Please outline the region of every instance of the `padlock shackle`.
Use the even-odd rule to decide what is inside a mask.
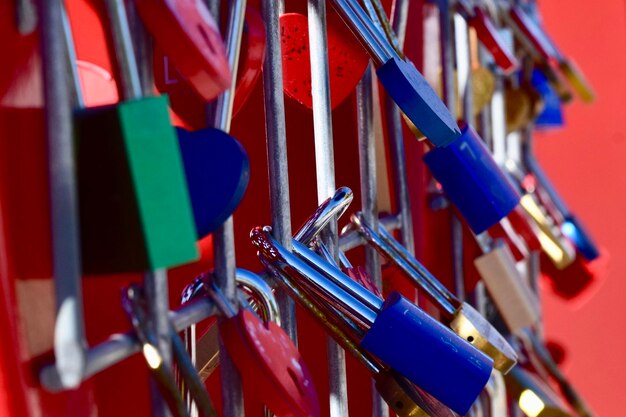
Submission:
[[[106,11],[110,27],[110,35],[113,42],[113,47],[118,70],[123,99],[128,100],[138,99],[142,97],[142,91],[137,60],[133,45],[129,24],[124,2],[123,0],[105,0]]]
[[[414,263],[404,258],[407,257],[412,258],[405,249],[401,251],[396,250],[396,246],[403,248],[388,232],[384,231],[387,235],[387,239],[385,239],[381,236],[383,228],[379,226],[379,230],[380,234],[374,231],[372,227],[365,221],[361,212],[357,212],[351,216],[351,220],[359,232],[365,239],[372,246],[383,256],[392,262],[396,264],[415,285],[424,290],[429,299],[438,305],[447,318],[451,319],[458,310],[453,303],[460,304],[452,294],[444,287],[445,291],[440,291],[433,283],[438,281],[426,268],[413,258]],[[390,244],[387,240],[395,242],[398,245]],[[428,274],[422,274],[423,270]],[[417,269],[414,264],[418,266]]]
[[[321,258],[297,241],[293,239],[294,249],[297,245],[301,252],[307,255],[308,259],[312,260],[317,269],[307,262],[289,251],[277,242],[271,235],[271,227],[265,227],[257,227],[252,230],[250,235],[252,242],[258,249],[257,254],[263,263],[270,263],[282,271],[286,272],[286,276],[299,280],[304,280],[308,282],[323,296],[341,304],[349,313],[369,326],[373,323],[379,310],[382,306],[382,301],[361,287],[361,293],[366,292],[374,305],[370,306],[357,298],[323,274],[330,270],[345,283],[349,282],[353,285],[359,285],[339,271],[335,270]]]
[[[331,220],[340,218],[345,212],[353,200],[353,193],[351,189],[347,187],[341,187],[336,190],[334,195],[321,203],[315,211],[300,228],[293,237],[308,247],[318,234],[329,224]]]
[[[394,57],[398,56],[396,52],[387,41],[387,39],[381,40],[379,33],[371,19],[356,1],[346,0],[333,0],[333,4],[341,17],[367,51],[377,67]]]
[[[346,317],[328,303],[316,302],[314,297],[308,293],[305,289],[299,287],[287,273],[270,263],[266,263],[265,266],[271,274],[277,277],[296,301],[319,321],[338,344],[351,353],[374,375],[378,374],[383,368],[367,351],[362,350],[348,334],[347,329],[353,330],[352,324],[346,324]],[[362,336],[362,331],[353,333],[360,339]]]
[[[358,300],[369,309],[375,312],[379,311],[383,303],[381,299],[343,273],[342,271],[334,267],[318,255],[297,241],[292,240],[293,249],[293,253],[323,274],[336,285]]]

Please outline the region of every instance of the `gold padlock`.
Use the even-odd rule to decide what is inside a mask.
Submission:
[[[522,368],[518,366],[511,370],[505,377],[507,387],[507,391],[511,397],[515,399],[519,408],[523,411],[525,415],[532,417],[574,417],[573,415],[552,388],[536,376]]]
[[[568,59],[564,59],[559,64],[559,69],[572,87],[585,103],[589,103],[593,102],[595,98],[595,94],[590,84],[579,69],[574,62]]]
[[[559,228],[552,219],[548,216],[532,194],[528,193],[520,199],[520,205],[539,227],[540,233],[538,237],[543,250],[558,269],[563,269],[570,265],[574,260],[576,255],[575,249],[572,245],[562,234]]]
[[[506,120],[507,134],[522,129],[533,121],[544,109],[544,103],[539,94],[535,91],[533,87],[528,85],[517,88],[507,86],[505,90],[505,98]]]

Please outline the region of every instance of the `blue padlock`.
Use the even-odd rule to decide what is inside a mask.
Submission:
[[[576,217],[572,215],[565,216],[565,220],[561,225],[561,230],[564,235],[572,241],[580,253],[586,260],[591,261],[597,259],[600,255],[599,249],[598,249],[593,240],[586,230]]]
[[[448,109],[433,89],[410,60],[401,57],[389,40],[380,31],[362,8],[358,2],[347,0],[333,0],[333,4],[345,22],[365,48],[376,65],[378,78],[389,95],[413,124],[436,146],[446,146],[459,137],[461,132],[454,118]]]
[[[447,108],[432,88],[411,62],[407,62],[397,57],[393,57],[377,69],[378,78],[388,93],[404,113],[435,146],[447,146],[459,137],[461,133],[456,122]]]
[[[474,233],[479,234],[495,224],[510,213],[518,204],[521,197],[507,176],[503,173],[478,135],[471,126],[466,125],[462,127],[462,136],[446,147],[434,148],[423,157],[433,176],[442,186],[449,198],[455,205],[469,224]]]
[[[198,240],[217,229],[234,211],[243,197],[249,181],[250,171],[249,159],[244,149],[238,141],[228,134],[218,129],[208,128],[191,132],[177,127],[178,138],[191,200]]]
[[[465,415],[488,381],[493,368],[493,360],[396,292],[392,293],[385,302],[347,276],[296,240],[291,241],[297,255],[283,247],[271,236],[269,227],[257,227],[251,233],[252,241],[258,249],[258,256],[267,269],[279,279],[288,279],[295,285],[306,288],[318,298],[333,304],[338,310],[346,312],[350,319],[360,322],[367,330],[355,334],[361,346],[383,362],[459,414]]]
[[[540,129],[557,128],[564,126],[564,122],[561,99],[555,89],[550,84],[546,76],[538,69],[534,69],[532,73],[531,82],[536,91],[539,93],[544,103],[544,107],[542,111],[535,120],[535,126]]]

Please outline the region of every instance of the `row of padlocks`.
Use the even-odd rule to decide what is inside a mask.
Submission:
[[[329,417],[358,416],[589,417],[595,415],[559,367],[559,346],[546,340],[542,325],[539,279],[563,299],[574,302],[596,285],[606,258],[546,177],[533,153],[533,131],[563,126],[562,107],[574,99],[591,103],[595,95],[580,71],[548,36],[533,0],[205,0],[5,0],[0,7],[0,31],[4,60],[0,73],[0,309],[0,386],[6,393],[0,412],[3,416],[225,416]]]

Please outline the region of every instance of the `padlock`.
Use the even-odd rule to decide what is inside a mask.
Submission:
[[[508,214],[518,203],[521,198],[509,180],[500,169],[478,135],[471,126],[465,125],[462,130],[462,136],[448,146],[435,148],[428,152],[423,158],[434,177],[441,184],[447,195],[459,210],[474,232],[478,234],[486,230]]]
[[[145,24],[159,47],[172,61],[181,75],[187,79],[197,93],[207,102],[215,98],[231,85],[231,71],[228,64],[225,47],[218,28],[205,3],[193,0],[135,0],[139,12]]]
[[[414,386],[398,373],[384,367],[373,357],[357,345],[353,339],[354,335],[348,335],[341,323],[345,318],[328,303],[315,302],[316,298],[300,287],[281,271],[271,265],[267,265],[269,270],[301,305],[319,321],[330,334],[343,348],[349,352],[372,373],[376,388],[383,399],[399,417],[423,417],[434,415],[442,417],[447,415],[452,416],[452,412],[447,409],[434,398]]]
[[[79,110],[75,116],[77,151],[77,162],[83,262],[84,272],[90,274],[145,271],[182,264],[193,260],[197,257],[194,221],[181,157],[175,131],[169,121],[167,97],[142,97],[127,22],[119,1],[107,2],[111,20],[115,22],[112,34],[120,60],[118,67],[129,71],[122,71],[121,78],[126,101],[115,105]]]
[[[446,146],[460,136],[459,128],[447,108],[428,83],[415,67],[411,61],[402,59],[358,3],[346,0],[333,0],[333,4],[339,14],[368,52],[378,68],[377,75],[379,80],[389,95],[417,128],[432,142],[437,146]]]
[[[516,363],[517,356],[513,349],[494,327],[470,305],[459,300],[442,284],[398,242],[380,224],[376,232],[365,220],[361,213],[354,213],[351,218],[352,223],[363,237],[385,257],[400,268],[413,284],[424,290],[426,295],[437,307],[442,314],[442,319],[456,334],[465,339],[493,359],[495,368],[504,373],[508,372]]]
[[[524,342],[529,353],[538,360],[543,370],[547,372],[557,384],[566,401],[568,402],[580,417],[593,417],[594,413],[586,403],[583,398],[561,371],[548,350],[536,334],[534,334],[531,329],[527,329],[521,337]]]
[[[330,105],[333,110],[353,93],[368,66],[369,58],[365,51],[335,14],[329,13],[327,17],[328,61],[328,68],[330,88]],[[311,72],[307,16],[297,13],[287,13],[280,16],[282,55],[283,77],[284,90],[287,95],[308,108],[312,109],[311,78]]]
[[[558,94],[550,84],[547,78],[543,72],[535,68],[532,73],[531,81],[534,89],[539,93],[544,104],[543,110],[539,113],[535,119],[535,125],[540,128],[555,128],[562,127],[564,123],[561,100]]]
[[[560,230],[553,220],[539,204],[533,194],[525,194],[520,201],[520,205],[525,211],[535,222],[540,230],[539,238],[543,251],[558,269],[564,269],[574,261],[576,254],[575,249],[567,239],[562,235]]]
[[[523,85],[518,88],[514,88],[508,85],[505,90],[506,127],[507,134],[521,129],[527,126],[536,119],[538,115],[542,113],[545,107],[545,104],[541,95],[530,85]]]
[[[560,227],[563,234],[575,245],[577,249],[584,258],[589,261],[592,261],[596,259],[600,256],[600,252],[590,235],[574,215],[570,214],[565,216],[565,220]]]
[[[271,236],[269,227],[257,227],[251,231],[252,242],[257,247],[260,260],[271,271],[273,267],[283,272],[285,276],[293,276],[299,282],[304,282],[315,290],[316,296],[331,302],[343,313],[362,324],[365,331],[358,337],[360,346],[458,413],[465,414],[488,380],[493,363],[491,359],[422,311],[395,291],[384,302],[329,264],[296,240],[292,241],[295,254],[288,251]]]
[[[538,299],[523,280],[516,267],[515,261],[508,247],[499,241],[486,253],[473,261],[476,267],[509,330],[513,333],[517,333],[524,328],[536,325],[540,320]]]
[[[146,310],[145,302],[141,293],[141,289],[135,285],[131,285],[122,292],[122,305],[132,324],[138,339],[142,347],[142,352],[152,376],[156,381],[165,400],[173,414],[182,417],[191,416],[178,388],[172,367],[162,356],[159,350],[157,339],[150,327]],[[177,365],[177,369],[192,397],[195,404],[203,417],[218,417],[211,400],[185,349],[184,345],[170,321],[170,335],[172,344],[173,356]]]
[[[216,229],[230,216],[240,203],[249,182],[250,169],[248,156],[239,142],[227,133],[217,129],[207,128],[192,132],[183,129],[177,128],[178,139],[192,205],[198,239],[202,238]]]
[[[180,75],[169,56],[165,54],[155,44],[154,53],[154,73],[155,85],[160,94],[168,94],[171,109],[176,117],[180,119],[187,127],[195,129],[206,126],[206,101],[198,95],[187,79]],[[245,20],[241,44],[233,108],[233,119],[237,115],[249,98],[261,74],[265,59],[266,37],[263,19],[259,11],[255,7],[247,5],[245,15]]]
[[[514,400],[516,404],[527,416],[546,417],[574,417],[568,408],[548,384],[545,383],[534,374],[518,366],[513,369],[505,378],[509,396]]]
[[[505,42],[489,17],[479,6],[472,6],[467,0],[462,0],[457,3],[457,8],[475,31],[479,39],[485,48],[491,55],[495,62],[505,75],[509,75],[519,67],[519,63],[517,59]]]
[[[227,351],[243,378],[243,383],[250,385],[258,399],[277,415],[284,416],[305,417],[309,416],[318,417],[320,413],[316,390],[307,367],[297,349],[285,331],[273,322],[264,323],[251,311],[244,309],[238,310],[228,302],[217,286],[212,283],[209,275],[203,275],[207,292],[225,318],[219,323],[220,333]]]

